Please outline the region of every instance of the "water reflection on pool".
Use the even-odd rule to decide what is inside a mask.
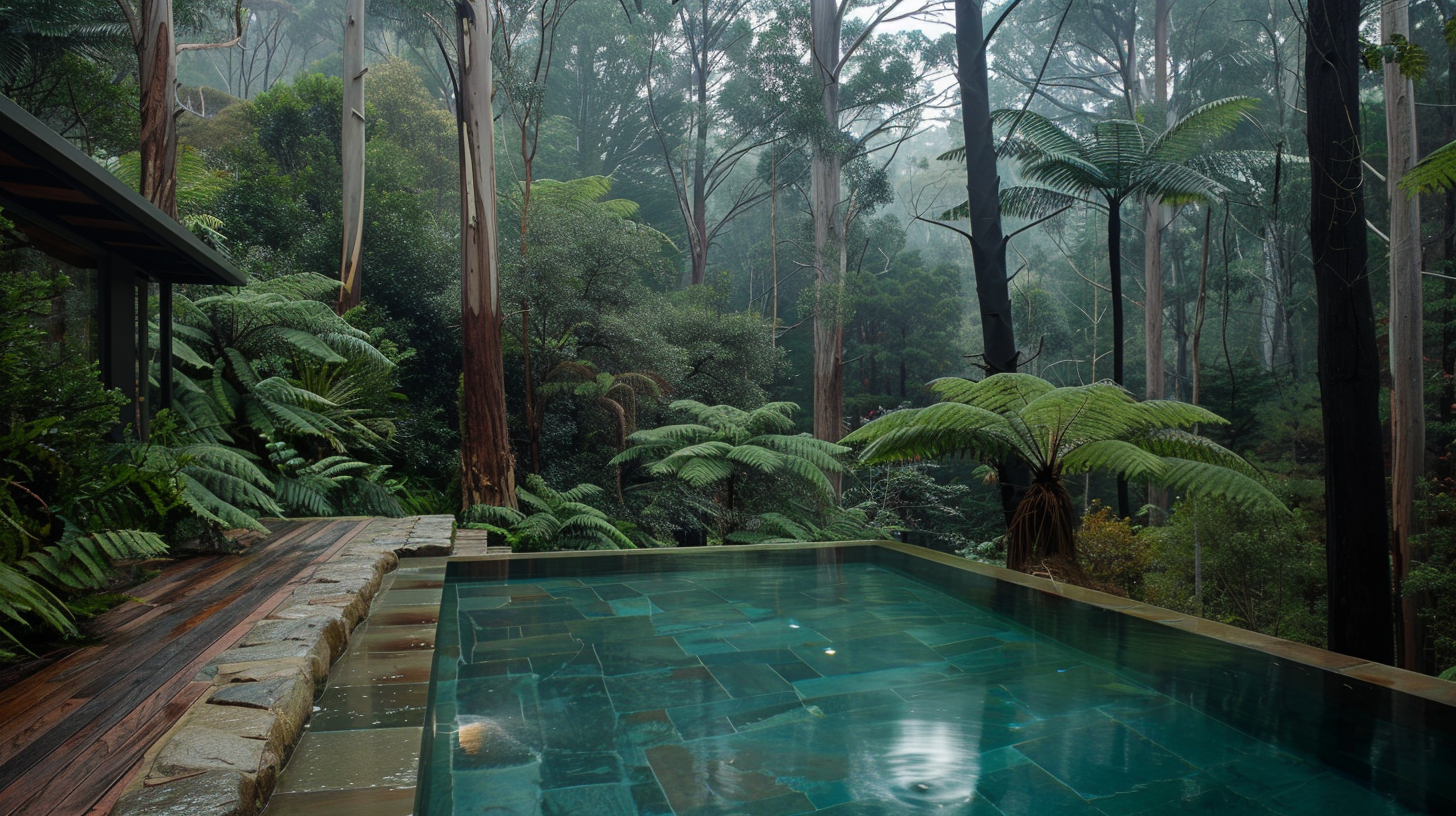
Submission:
[[[442,605],[417,814],[655,814],[683,816],[819,813],[840,816],[921,813],[1017,816],[1021,814],[1397,814],[1445,811],[1447,793],[1429,780],[1450,763],[1450,732],[1409,733],[1372,712],[1332,705],[1331,690],[1268,665],[1268,656],[1026,590],[873,547],[454,564]],[[1348,743],[1337,749],[1319,748],[1330,737]],[[1308,700],[1329,711],[1310,716]]]

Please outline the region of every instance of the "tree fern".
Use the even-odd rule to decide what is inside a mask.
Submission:
[[[1289,512],[1259,480],[1256,470],[1238,455],[1193,431],[1202,426],[1224,424],[1222,418],[1198,406],[1170,401],[1136,401],[1123,389],[1109,382],[1059,388],[1027,374],[998,374],[978,382],[948,377],[930,386],[943,401],[927,408],[892,412],[852,432],[843,442],[861,448],[860,462],[875,463],[962,454],[995,464],[1010,456],[1026,462],[1034,483],[1011,523],[1008,565],[1019,570],[1036,558],[1076,559],[1070,525],[1071,508],[1061,478],[1094,470],[1161,484],[1190,496],[1217,496],[1249,508]]]
[[[629,549],[638,546],[604,512],[588,504],[590,500],[602,498],[603,492],[597,485],[582,484],[565,491],[554,490],[537,474],[529,474],[525,486],[517,486],[517,502],[526,512],[485,505],[474,505],[463,513],[464,526],[491,531],[499,535],[517,552],[532,552],[548,550]]]

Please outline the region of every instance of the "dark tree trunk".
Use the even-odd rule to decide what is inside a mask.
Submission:
[[[141,32],[135,44],[139,70],[140,100],[139,177],[141,195],[175,220],[178,214],[176,200],[177,132],[175,121],[176,51],[172,0],[145,0],[139,4]]]
[[[1024,496],[1008,529],[1007,567],[1012,570],[1025,571],[1045,564],[1062,569],[1075,568],[1075,522],[1072,502],[1061,479],[1034,481]]]
[[[1318,310],[1318,364],[1325,446],[1329,649],[1376,662],[1391,663],[1394,657],[1392,596],[1381,429],[1378,412],[1379,364],[1368,275],[1358,107],[1360,3],[1356,0],[1312,0],[1308,3],[1306,74],[1308,106],[1307,138],[1311,172],[1311,244]]]
[[[955,0],[958,71],[966,157],[968,204],[972,257],[982,329],[985,364],[988,375],[1017,372],[1019,354],[1016,345],[1006,263],[1007,242],[1003,233],[999,201],[999,180],[990,115],[987,62],[981,2],[974,0]],[[1004,517],[1009,526],[1029,482],[1029,471],[1015,461],[998,468]]]
[[[1125,385],[1124,366],[1124,345],[1125,331],[1122,288],[1120,242],[1121,218],[1121,200],[1108,200],[1108,211],[1107,234],[1109,258],[1110,297],[1112,301],[1113,329],[1112,347],[1113,359],[1113,381],[1119,385]],[[1128,518],[1130,514],[1130,497],[1126,479],[1118,478],[1117,483],[1117,511],[1120,518]]]

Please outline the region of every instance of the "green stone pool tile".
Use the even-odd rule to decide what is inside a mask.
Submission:
[[[638,816],[674,816],[671,806],[656,779],[651,775],[650,768],[644,768],[647,772],[648,779],[631,785],[630,788],[633,804],[636,810],[630,811]]]
[[[621,616],[646,616],[660,614],[663,610],[655,606],[649,597],[638,594],[638,596],[611,600],[607,602],[614,615]]]
[[[481,662],[521,657],[530,657],[549,654],[574,653],[580,649],[580,642],[568,634],[554,634],[535,637],[527,637],[477,642],[472,651],[471,662]]]
[[[633,674],[642,672],[702,665],[698,658],[687,654],[672,637],[654,637],[631,641],[597,643],[595,647],[604,674],[612,676]]]
[[[631,767],[648,767],[645,750],[660,745],[680,743],[682,739],[664,710],[659,709],[619,715],[614,745],[624,763]]]
[[[606,677],[606,683],[615,708],[619,714],[661,708],[667,708],[704,703],[730,698],[728,694],[705,667],[696,666],[684,668],[665,669],[628,675]]]
[[[832,642],[875,636],[900,635],[904,634],[904,627],[877,619],[864,623],[847,622],[836,619],[828,619],[817,621],[807,621],[820,636]]]
[[[699,585],[691,581],[678,578],[647,578],[635,576],[626,576],[620,583],[645,595],[652,595],[694,590],[699,589]]]
[[[330,683],[339,686],[358,686],[417,683],[428,683],[434,654],[428,651],[389,653],[372,653],[361,651],[350,651],[330,669]]]
[[[600,599],[608,602],[630,598],[640,597],[641,593],[621,583],[609,583],[607,584],[591,584],[592,588]]]
[[[539,682],[538,693],[544,744],[548,752],[558,751],[582,753],[600,751],[611,746],[616,728],[616,715],[601,677],[556,676]]]
[[[1086,798],[1103,797],[1134,790],[1164,780],[1177,780],[1195,775],[1198,770],[1170,752],[1116,721],[1106,721],[1017,744],[1018,750],[1062,782]]]
[[[1302,786],[1326,771],[1323,767],[1290,754],[1271,749],[1238,760],[1208,768],[1207,773],[1234,792],[1254,800],[1271,801],[1275,796]]]
[[[1304,784],[1273,795],[1262,801],[1283,816],[1329,816],[1333,814],[1347,814],[1363,816],[1410,816],[1410,811],[1382,796],[1333,773],[1310,777]]]
[[[401,652],[421,650],[434,651],[436,630],[436,626],[388,626],[370,625],[361,632],[357,631],[351,636],[349,649],[373,653],[388,652]]]
[[[890,705],[901,706],[905,701],[892,690],[888,688],[803,699],[803,704],[807,709],[816,710],[827,716],[868,708]]]
[[[761,664],[723,664],[709,667],[714,677],[735,699],[782,692],[792,692],[793,687],[769,666]]]
[[[979,651],[1001,647],[1005,642],[993,637],[977,637],[933,647],[935,652],[945,658],[957,657]]]
[[[705,655],[702,659],[703,664],[710,667],[726,665],[759,664],[798,660],[797,656],[790,648],[764,648],[766,649],[738,650],[733,652]]]
[[[1273,753],[1272,748],[1214,719],[1181,704],[1174,703],[1149,707],[1105,706],[1102,711],[1197,767],[1212,767],[1261,753]],[[1167,701],[1161,695],[1148,698],[1149,703]]]
[[[983,776],[1021,764],[1031,761],[1012,745],[983,751],[979,761],[979,773]]]
[[[938,664],[944,659],[919,641],[903,633],[895,633],[835,641],[830,649],[796,647],[794,651],[802,661],[824,676],[860,673]]]
[[[620,784],[595,784],[586,786],[548,790],[542,794],[540,816],[636,816],[639,812],[634,803],[631,788]]]
[[[480,610],[497,609],[508,605],[511,601],[510,596],[494,596],[466,597],[458,599],[457,608],[462,612]]]
[[[270,816],[410,816],[413,811],[415,792],[413,788],[388,789],[370,788],[364,789],[284,794],[275,795],[269,799],[266,813]]]
[[[802,794],[776,781],[772,772],[737,767],[732,757],[716,752],[724,746],[715,745],[710,749],[716,753],[706,755],[695,752],[686,746],[666,745],[649,749],[647,753],[654,773],[677,816],[727,816],[731,814],[759,816],[813,812],[813,804]]]
[[[665,711],[681,739],[688,741],[734,733],[737,729],[732,720],[735,716],[745,723],[754,723],[802,706],[800,699],[792,690],[753,697],[723,700],[694,705],[670,708]]]
[[[900,668],[864,673],[827,676],[794,682],[795,689],[805,698],[812,698],[912,686],[941,681],[958,674],[958,670],[946,663],[935,665]]]
[[[616,612],[608,602],[599,600],[594,602],[576,602],[575,605],[579,612],[589,619],[597,619],[610,618],[616,616]]]
[[[307,732],[301,739],[278,783],[277,793],[286,793],[367,788],[409,788],[415,785],[422,730],[419,726],[351,731]]]
[[[685,609],[710,609],[717,606],[729,603],[718,595],[708,590],[700,588],[694,588],[689,590],[653,593],[651,597],[654,604],[664,611],[669,612]]]
[[[822,676],[816,671],[796,658],[792,660],[772,663],[770,667],[785,680],[792,684],[797,682]]]
[[[747,619],[739,610],[727,605],[720,605],[709,609],[685,609],[650,613],[658,634],[672,637],[728,625],[749,623]]]
[[[369,620],[371,625],[385,626],[418,626],[437,625],[441,606],[437,603],[433,604],[399,607],[394,607],[377,611],[370,615]]]
[[[454,772],[452,809],[441,808],[432,801],[432,808],[456,816],[541,816],[540,795],[540,766],[538,762],[513,767],[494,769],[458,769]]]
[[[525,675],[533,673],[531,658],[508,658],[506,659],[466,663],[459,666],[456,675],[457,679],[484,678],[505,675]]]
[[[830,645],[832,641],[817,631],[806,628],[794,629],[783,628],[766,630],[755,629],[755,631],[722,635],[723,639],[739,651],[755,651],[769,649],[821,649]]]
[[[534,675],[499,675],[487,677],[457,680],[453,697],[457,706],[459,722],[464,723],[469,718],[489,720],[523,719],[536,726],[536,730],[527,741],[534,746],[540,746],[541,740],[537,721],[539,709],[539,681]],[[437,698],[442,693],[437,688]]]
[[[623,772],[619,755],[610,751],[554,751],[548,749],[542,758],[542,789],[568,788],[586,785],[610,785],[622,784]]]
[[[531,656],[529,660],[533,673],[543,678],[552,677],[601,677],[602,670],[594,649],[588,644],[582,643],[575,652]]]
[[[525,598],[535,596],[548,596],[547,591],[535,583],[487,583],[467,582],[459,584],[458,594],[459,598],[498,596]]]
[[[906,628],[906,633],[932,648],[972,639],[988,637],[995,634],[1000,629],[972,624],[952,623],[940,623],[931,625],[910,627]]]
[[[1148,691],[1132,684],[1120,676],[1086,665],[1073,665],[1050,671],[1028,673],[1019,677],[1001,680],[1000,685],[1040,717],[1054,716],[1078,709],[1093,708],[1113,703],[1139,699],[1147,695]]]
[[[780,611],[776,606],[740,601],[735,601],[730,605],[735,609],[746,619],[751,622],[757,622],[769,620],[779,617]]]
[[[429,683],[389,684],[382,686],[330,686],[318,701],[307,727],[313,732],[424,726]]]
[[[649,617],[634,615],[602,618],[591,618],[565,622],[561,625],[574,637],[584,642],[594,644],[612,641],[627,641],[654,637],[656,633]]]
[[[815,816],[903,816],[907,812],[904,804],[899,802],[879,800],[881,801],[855,801],[829,807],[815,812]],[[941,816],[1003,816],[1002,812],[985,799],[978,798],[971,802],[955,808],[939,808],[933,811]]]
[[[538,624],[561,622],[580,619],[584,616],[570,602],[553,599],[545,602],[526,604],[513,603],[504,607],[486,610],[472,610],[465,613],[476,628],[486,630],[503,627],[521,627]]]
[[[950,663],[968,674],[1002,672],[1010,670],[1025,671],[1048,671],[1080,664],[1078,660],[1067,652],[1044,643],[1027,642],[1003,642],[997,647],[978,650],[948,658]]]
[[[406,606],[424,605],[433,603],[439,604],[442,594],[442,588],[430,588],[404,589],[396,586],[383,593],[381,597],[374,602],[374,610]]]
[[[1132,791],[1090,801],[1107,816],[1150,816],[1165,814],[1236,814],[1254,816],[1273,816],[1273,812],[1258,802],[1235,793],[1202,775],[1189,778],[1156,782]]]
[[[738,651],[735,647],[721,638],[700,632],[693,632],[676,638],[686,653],[700,657],[713,654],[732,653]]]
[[[603,600],[594,590],[594,588],[585,586],[571,586],[550,589],[547,594],[556,599],[569,601],[573,603],[589,602],[595,602]]]
[[[1098,810],[1035,763],[1028,762],[1012,766],[981,776],[977,783],[976,792],[987,799],[1006,816],[1101,816]]]

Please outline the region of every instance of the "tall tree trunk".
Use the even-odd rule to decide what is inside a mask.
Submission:
[[[971,249],[987,374],[1017,371],[1019,354],[1016,345],[1006,263],[1007,242],[1003,233],[999,200],[999,180],[989,102],[988,71],[983,20],[983,4],[978,0],[956,0],[955,11],[958,75],[962,106],[963,136],[966,153],[967,185]],[[1029,471],[1020,462],[1009,462],[998,468],[1003,514],[1009,526],[1017,507],[1029,484]]]
[[[1018,360],[1006,267],[1006,242],[1003,233],[999,200],[999,179],[990,114],[986,50],[983,43],[982,3],[977,0],[955,0],[958,76],[962,105],[963,135],[966,153],[967,183],[972,257],[988,374],[1016,371]]]
[[[776,348],[778,333],[778,307],[779,283],[777,257],[776,205],[778,184],[777,179],[778,158],[776,153],[771,166],[770,221],[771,265],[772,269],[772,298],[771,347]]]
[[[696,109],[696,121],[689,233],[690,255],[690,280],[692,285],[703,285],[706,280],[707,233],[706,220],[706,172],[708,137],[708,62],[709,58],[707,39],[709,35],[708,0],[701,0],[701,35],[704,43],[700,53],[694,54],[694,89]]]
[[[1311,171],[1311,248],[1318,309],[1318,361],[1325,450],[1329,649],[1384,664],[1393,661],[1393,618],[1387,523],[1379,415],[1379,365],[1368,271],[1358,109],[1360,3],[1356,0],[1309,0],[1306,26],[1307,140]]]
[[[1397,622],[1400,665],[1414,671],[1426,671],[1417,598],[1403,597],[1402,588],[1410,570],[1413,554],[1411,537],[1417,524],[1415,505],[1424,477],[1423,319],[1419,199],[1400,189],[1397,183],[1417,158],[1413,82],[1401,74],[1397,63],[1384,64],[1384,84],[1388,156],[1387,175],[1390,206],[1389,251],[1389,344],[1391,379],[1391,462],[1394,586],[1400,610]],[[1408,0],[1389,0],[1381,5],[1381,41],[1410,36]]]
[[[814,357],[814,387],[813,432],[815,438],[836,443],[842,436],[843,373],[842,368],[843,316],[843,271],[839,263],[842,245],[840,201],[841,165],[838,99],[839,89],[837,68],[840,57],[840,23],[835,0],[811,0],[811,22],[813,55],[821,86],[821,104],[828,131],[813,143],[811,171],[813,203],[812,210],[814,241],[815,299],[813,327]],[[832,476],[838,492],[837,474]]]
[[[485,0],[460,0],[457,5],[459,80],[459,128],[461,140],[461,216],[463,364],[461,426],[462,464],[462,507],[480,504],[515,507],[514,458],[510,449],[505,400],[501,337],[503,319],[500,300],[492,107],[491,8]]]
[[[1109,252],[1110,298],[1112,302],[1113,325],[1112,329],[1113,381],[1119,385],[1124,385],[1125,330],[1122,291],[1121,260],[1121,201],[1108,199],[1107,237]],[[1128,483],[1120,476],[1117,480],[1117,510],[1120,518],[1130,517],[1130,501]]]
[[[1148,399],[1162,399],[1165,392],[1163,346],[1163,292],[1161,247],[1163,230],[1167,220],[1165,208],[1150,195],[1144,199],[1145,250],[1144,255],[1145,295],[1145,369],[1146,373],[1145,394]],[[1159,112],[1167,121],[1168,89],[1167,65],[1168,61],[1168,26],[1169,0],[1155,0],[1155,94]]]
[[[345,10],[345,24],[343,57],[342,164],[342,209],[343,235],[340,274],[342,285],[339,297],[338,310],[341,314],[358,305],[361,297],[360,261],[362,237],[365,160],[364,75],[366,71],[364,49],[365,0],[348,0]]]
[[[172,0],[142,0],[139,4],[140,33],[136,40],[140,91],[140,117],[139,162],[140,193],[170,217],[177,218],[176,187],[177,152],[176,106],[174,100],[176,85],[176,49]]]

